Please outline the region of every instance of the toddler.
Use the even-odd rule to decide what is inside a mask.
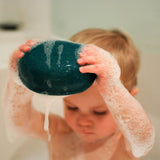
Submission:
[[[24,52],[28,51],[38,42],[31,40],[20,46],[12,55],[10,61],[10,71],[8,83],[5,95],[5,106],[8,116],[12,120],[18,131],[29,136],[42,139],[48,144],[49,154],[50,160],[132,160],[136,160],[145,155],[151,150],[154,142],[154,130],[151,122],[149,118],[139,102],[133,97],[140,91],[136,88],[137,82],[137,75],[140,63],[139,53],[135,47],[132,40],[124,33],[118,30],[109,30],[95,28],[83,30],[69,39],[72,41],[78,43],[86,44],[77,62],[80,66],[79,71],[82,73],[94,73],[98,76],[91,87],[85,91],[80,93],[67,96],[63,98],[64,106],[64,118],[57,115],[51,114],[49,116],[49,127],[50,139],[48,139],[48,134],[44,129],[44,114],[33,108],[32,99],[34,93],[23,86],[17,83],[14,77],[17,71],[17,61],[24,56]]]

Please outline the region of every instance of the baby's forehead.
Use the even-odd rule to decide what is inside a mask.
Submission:
[[[63,99],[64,103],[69,106],[73,107],[77,107],[81,109],[86,109],[84,108],[88,109],[93,110],[97,109],[95,110],[102,109],[106,109],[106,105],[104,101],[99,98],[89,99],[91,98],[84,97],[86,98],[78,97],[74,98],[74,97],[69,96],[64,98]]]
[[[92,85],[92,86],[83,92],[71,95],[68,96],[63,98],[64,102],[67,103],[68,103],[74,106],[85,107],[97,107],[106,105],[103,98],[102,97],[98,90],[96,85]]]

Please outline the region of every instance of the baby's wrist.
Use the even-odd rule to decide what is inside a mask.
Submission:
[[[15,83],[19,85],[23,85],[19,77],[18,72],[17,70],[10,69],[9,74],[9,81],[15,82]]]
[[[114,95],[115,90],[117,90],[122,84],[120,79],[113,79],[115,80],[111,79],[113,80],[109,79],[108,78],[107,83],[104,87],[103,85],[103,90],[102,88],[100,92],[103,98],[106,99],[106,97],[110,98],[111,97]]]

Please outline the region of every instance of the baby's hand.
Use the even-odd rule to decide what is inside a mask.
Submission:
[[[17,63],[19,59],[23,57],[25,52],[28,52],[31,48],[33,46],[37,44],[39,42],[34,40],[29,40],[24,44],[22,45],[14,52],[13,53],[11,56],[10,61],[10,70],[15,72],[16,70],[17,72]]]
[[[98,76],[97,79],[97,84],[99,89],[101,93],[104,93],[108,86],[109,86],[116,83],[118,79],[119,81],[120,79],[120,68],[115,58],[108,52],[94,45],[90,44],[88,45],[86,45],[81,53],[80,52],[80,57],[77,61],[78,65],[82,65],[79,69],[81,73],[94,73]]]

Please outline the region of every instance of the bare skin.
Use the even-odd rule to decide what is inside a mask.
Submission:
[[[37,111],[32,107],[32,100],[33,92],[14,82],[14,74],[17,70],[17,60],[23,57],[25,52],[30,50],[37,42],[31,40],[19,47],[19,49],[13,53],[10,62],[10,75],[6,92],[5,101],[6,107],[13,108],[17,111],[11,114],[10,115],[15,125],[21,133],[45,140],[48,144],[50,160],[77,160],[81,159],[86,160],[136,160],[132,146],[132,141],[125,134],[123,127],[123,122],[128,126],[133,126],[133,128],[127,128],[129,133],[138,139],[141,144],[145,143],[145,141],[151,141],[152,139],[153,130],[152,125],[148,117],[142,108],[137,105],[136,101],[133,97],[138,91],[138,89],[132,90],[132,92],[127,94],[128,101],[124,105],[124,109],[117,113],[112,108],[105,98],[106,96],[110,97],[109,90],[111,81],[115,82],[119,82],[119,71],[116,72],[117,76],[112,76],[114,65],[117,65],[114,60],[109,61],[111,56],[106,56],[104,52],[92,45],[88,45],[80,55],[80,59],[76,62],[82,65],[87,64],[89,65],[80,67],[80,72],[84,73],[88,72],[95,73],[99,76],[96,81],[89,89],[84,92],[66,97],[64,99],[64,105],[65,119],[51,114],[49,117],[49,131],[51,135],[51,140],[48,142],[48,133],[44,129],[44,114]],[[128,104],[136,104],[132,108],[134,109],[136,116],[143,115],[144,128],[139,135],[134,129],[135,126],[139,127],[138,122],[133,119],[126,121],[124,115],[133,116],[134,112],[130,112]],[[116,103],[121,102],[122,97],[117,94],[115,95]],[[145,155],[149,151],[152,145],[152,141],[150,145],[145,151]],[[121,124],[118,122],[118,118],[121,114],[122,120]],[[112,83],[112,89],[116,87],[116,83]],[[123,92],[124,88],[120,86],[119,90]],[[13,103],[8,103],[10,98]],[[26,100],[24,104],[23,100],[24,96]],[[106,59],[110,63],[105,63]],[[10,92],[14,89],[14,93]],[[146,135],[142,137],[141,135]]]

